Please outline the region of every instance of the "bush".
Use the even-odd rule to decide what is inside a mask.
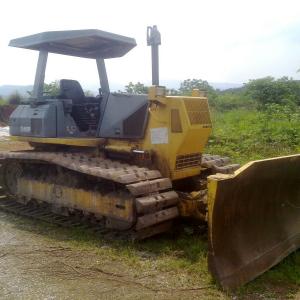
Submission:
[[[230,93],[219,93],[216,97],[211,99],[209,98],[210,105],[215,109],[222,112],[231,110],[236,109],[249,109],[251,110],[256,108],[256,102],[254,101],[248,97],[242,94]]]
[[[266,77],[260,79],[250,80],[245,86],[248,95],[258,102],[260,108],[264,109],[265,105],[273,103],[282,105],[286,104],[290,105],[291,104],[300,105],[300,82],[291,78],[285,77],[276,80],[272,77]]]
[[[244,163],[250,160],[260,159],[270,157],[292,154],[296,153],[300,151],[300,111],[299,107],[289,106],[274,104],[269,104],[263,111],[239,109],[225,112],[213,111],[213,132],[205,152],[210,153],[223,155],[231,157],[235,162]]]

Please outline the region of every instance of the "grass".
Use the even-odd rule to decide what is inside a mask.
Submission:
[[[226,299],[235,297],[235,299],[291,299],[296,297],[300,284],[300,251],[295,252],[263,275],[232,293],[225,292],[214,282],[207,268],[207,237],[193,232],[185,225],[181,225],[175,237],[171,235],[165,235],[137,243],[107,240],[93,233],[77,229],[58,229],[54,226],[50,226],[42,223],[37,226],[35,222],[28,220],[22,220],[21,228],[45,235],[49,240],[61,240],[76,249],[81,249],[89,251],[95,251],[99,258],[126,264],[130,270],[137,272],[150,272],[154,270],[160,272],[172,273],[178,281],[182,282],[182,286],[200,286],[210,285],[209,291],[203,291],[203,299]],[[234,161],[242,164],[251,160],[296,153],[300,153],[300,111],[274,105],[263,111],[258,111],[254,109],[237,109],[223,112],[213,111],[214,130],[206,149],[206,153],[225,155],[231,157]]]
[[[184,224],[175,235],[168,234],[135,243],[121,240],[108,240],[99,234],[83,229],[70,228],[66,229],[24,218],[11,217],[14,225],[24,230],[39,234],[48,240],[50,245],[60,240],[66,246],[70,247],[74,250],[93,252],[100,262],[108,262],[113,266],[122,265],[121,270],[131,274],[135,277],[139,277],[143,274],[155,274],[164,274],[164,283],[152,282],[150,276],[147,282],[151,286],[161,286],[168,288],[179,287],[183,288],[202,287],[209,287],[204,290],[200,290],[197,299],[293,299],[299,291],[300,279],[300,252],[295,252],[280,263],[258,278],[233,292],[223,291],[212,278],[207,268],[207,244],[206,235],[201,235],[194,233],[186,234]]]
[[[223,112],[213,111],[213,133],[208,143],[206,150],[207,153],[218,154],[228,156],[234,161],[242,164],[251,160],[261,159],[265,158],[292,154],[300,152],[300,109],[287,108],[277,105],[273,105],[264,111],[239,109]]]

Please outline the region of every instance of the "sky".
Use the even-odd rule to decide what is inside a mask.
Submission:
[[[162,37],[162,44],[160,48],[160,79],[170,84],[189,78],[199,78],[213,82],[243,83],[249,80],[266,76],[280,77],[287,76],[300,80],[300,73],[296,73],[300,66],[300,1],[287,0],[283,1],[253,0],[234,1],[196,0],[154,0],[148,1],[138,0],[111,0],[107,1],[101,0],[70,1],[64,0],[28,0],[24,1],[10,0],[1,0],[0,5],[0,54],[0,85],[10,84],[25,85],[33,83],[38,54],[36,51],[8,47],[9,40],[15,38],[46,31],[81,29],[98,29],[136,38],[137,46],[122,58],[106,60],[108,77],[112,85],[120,87],[125,85],[130,81],[149,84],[151,80],[151,60],[150,49],[146,43],[146,26],[157,25]],[[78,79],[85,88],[98,84],[96,64],[93,60],[50,54],[48,60],[46,83],[61,78]]]

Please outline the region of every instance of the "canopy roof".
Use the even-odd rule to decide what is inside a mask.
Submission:
[[[135,39],[107,32],[94,29],[90,29],[88,30],[51,31],[40,33],[24,37],[11,40],[8,46],[10,46],[41,51],[43,50],[48,52],[80,57],[89,58],[111,58],[120,57],[124,55],[137,45]]]

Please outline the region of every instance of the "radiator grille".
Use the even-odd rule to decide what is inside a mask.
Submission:
[[[201,154],[199,153],[191,153],[193,154],[179,155],[176,158],[176,169],[182,169],[192,167],[200,166],[201,164]]]
[[[209,112],[208,105],[207,101],[203,100],[195,99],[188,99],[184,101],[185,105],[188,115],[191,125],[204,124],[211,124],[210,114]]]

